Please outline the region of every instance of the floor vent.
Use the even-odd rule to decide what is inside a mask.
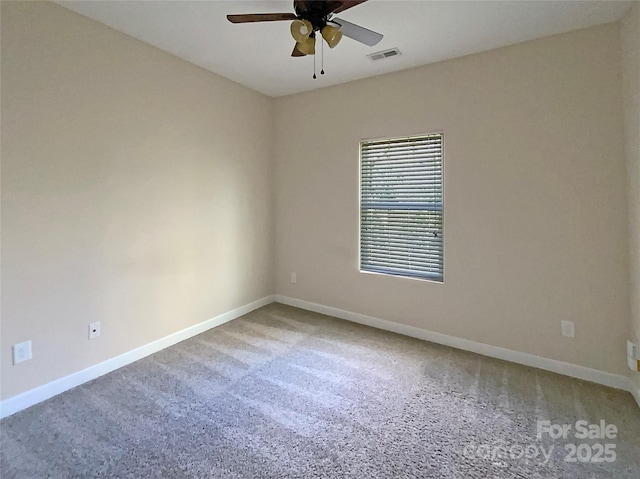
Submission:
[[[366,56],[372,61],[376,61],[395,56],[401,55],[401,53],[398,48],[393,48],[386,50],[382,51],[373,53]]]

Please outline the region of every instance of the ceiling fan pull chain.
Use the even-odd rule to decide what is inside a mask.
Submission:
[[[316,76],[316,57],[314,53],[313,57],[314,67],[313,79],[314,79],[318,78]]]
[[[323,47],[324,43],[321,37],[320,41],[321,45],[321,75],[324,75],[325,73],[323,67]]]

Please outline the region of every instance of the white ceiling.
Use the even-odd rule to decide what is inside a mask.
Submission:
[[[337,15],[345,19],[384,34],[384,39],[374,47],[368,47],[345,37],[335,49],[324,48],[324,67],[326,74],[313,81],[313,57],[290,58],[294,42],[289,33],[289,21],[232,25],[225,19],[229,13],[293,12],[293,1],[123,1],[83,0],[79,1],[57,1],[63,6],[241,84],[270,96],[281,96],[409,68],[555,34],[619,20],[632,2],[608,1],[446,1],[371,0]],[[397,46],[403,55],[376,62],[369,61],[367,54]]]

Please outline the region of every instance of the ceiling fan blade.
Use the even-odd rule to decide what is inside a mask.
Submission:
[[[297,49],[297,42],[295,46],[294,44],[294,48],[291,55],[293,57],[299,57],[306,56],[306,54]]]
[[[339,13],[343,11],[363,3],[367,1],[368,0],[347,0],[349,1],[344,1],[338,2],[342,4],[337,8],[331,11],[334,13]]]
[[[227,15],[227,19],[232,23],[239,23],[262,22],[271,21],[294,20],[298,17],[292,13],[266,13],[264,14],[237,14]]]
[[[382,41],[383,35],[360,26],[336,17],[330,19],[330,23],[338,25],[343,35],[369,46],[373,46]]]

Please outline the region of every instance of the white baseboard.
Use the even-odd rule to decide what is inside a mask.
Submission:
[[[215,317],[85,369],[7,399],[0,401],[0,418],[4,418],[66,391],[201,333],[232,320],[275,301],[289,305],[377,328],[483,355],[529,366],[631,392],[640,407],[640,390],[627,377],[564,362],[463,339],[357,313],[280,295],[271,295]]]
[[[12,397],[6,399],[0,402],[0,418],[9,416],[61,393],[150,355],[161,350],[239,317],[274,301],[274,296],[268,296],[205,321],[172,334],[87,368]]]
[[[631,392],[640,406],[640,391],[633,391],[631,382],[628,377],[538,356],[451,336],[370,316],[280,295],[275,295],[275,301],[288,305],[324,314],[380,329],[389,331],[424,340],[483,355],[545,370]]]

